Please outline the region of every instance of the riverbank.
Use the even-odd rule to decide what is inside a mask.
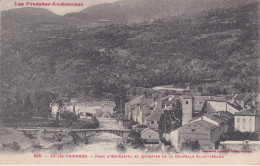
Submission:
[[[60,119],[57,124],[57,122],[56,119],[52,118],[45,119],[40,117],[34,117],[36,118],[32,118],[19,121],[10,121],[2,119],[0,121],[0,126],[4,127],[21,128],[26,128],[45,127],[60,127],[76,129],[94,129],[99,127],[99,123],[97,119],[77,119],[76,121],[68,122],[68,121],[64,119]]]

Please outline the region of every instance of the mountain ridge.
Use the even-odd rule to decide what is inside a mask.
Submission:
[[[159,19],[152,22],[145,22],[138,24],[129,24],[109,26],[94,27],[87,29],[64,25],[57,31],[53,31],[51,27],[49,31],[37,31],[38,27],[29,26],[25,28],[19,25],[12,27],[2,26],[1,61],[1,82],[7,84],[6,89],[11,91],[15,97],[15,89],[32,93],[46,91],[53,94],[70,95],[83,91],[86,96],[93,96],[97,98],[112,95],[111,99],[118,100],[120,95],[133,87],[150,87],[171,84],[179,85],[186,84],[195,90],[197,86],[203,86],[204,91],[210,95],[220,94],[224,90],[229,93],[247,92],[258,91],[258,57],[257,50],[259,50],[258,28],[258,3],[252,3],[236,8],[218,9],[207,12],[202,12],[196,15],[189,15]],[[211,80],[210,84],[210,88],[201,84]]]
[[[165,17],[169,17],[176,16],[189,13],[195,13],[205,11],[209,11],[213,9],[221,8],[225,8],[241,6],[257,1],[255,0],[251,0],[247,1],[241,0],[220,0],[216,1],[208,0],[188,0],[184,1],[176,0],[131,0],[133,1],[126,0],[122,0],[113,3],[101,4],[89,7],[77,13],[70,13],[66,14],[66,16],[85,20],[89,22],[93,22],[97,21],[101,19],[107,19],[116,20],[122,22],[138,22],[147,21],[155,19],[159,19]]]
[[[61,25],[65,24],[72,25],[76,23],[81,24],[79,23],[83,22],[82,20],[78,20],[75,18],[71,18],[64,16],[59,15],[54,13],[49,10],[44,8],[24,7],[25,8],[8,9],[10,10],[1,11],[1,22],[3,26],[7,26],[11,27],[12,25],[25,24],[33,24],[31,25],[38,24],[57,24]]]

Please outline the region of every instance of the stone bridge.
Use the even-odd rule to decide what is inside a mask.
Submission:
[[[73,132],[77,134],[80,138],[85,138],[92,135],[99,133],[108,133],[113,134],[119,136],[123,138],[128,138],[130,134],[130,131],[132,130],[126,129],[74,129],[70,131]]]
[[[41,132],[45,135],[47,135],[57,133],[64,133],[68,134],[70,133],[74,133],[80,137],[82,139],[84,139],[95,134],[102,133],[108,133],[113,134],[119,136],[123,138],[128,138],[130,134],[131,129],[77,129],[55,128],[34,128],[30,129],[18,129],[18,131],[21,131],[25,133],[40,132]]]

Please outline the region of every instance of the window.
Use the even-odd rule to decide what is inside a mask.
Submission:
[[[149,138],[151,138],[151,135],[149,135]]]
[[[195,129],[190,130],[193,132],[195,132]]]
[[[186,100],[186,104],[189,104],[188,100],[187,102]]]
[[[237,123],[241,122],[240,121],[240,118],[237,118]]]
[[[244,124],[246,121],[246,119],[244,117],[243,120]]]
[[[151,124],[154,124],[154,121],[151,121]]]

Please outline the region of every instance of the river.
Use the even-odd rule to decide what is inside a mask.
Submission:
[[[95,136],[90,137],[89,141],[90,143],[86,145],[84,145],[76,146],[75,150],[73,152],[79,153],[82,154],[89,153],[94,155],[97,154],[101,155],[102,154],[117,154],[121,153],[117,151],[116,148],[117,144],[124,141],[122,137],[113,134],[107,133],[100,133],[98,134],[93,135]],[[100,124],[99,128],[102,129],[125,129],[121,124],[120,125],[116,119],[105,119],[101,118],[99,119],[98,119]],[[132,153],[133,151],[136,155],[136,153],[140,153],[140,150],[128,147],[127,150],[127,152]]]

